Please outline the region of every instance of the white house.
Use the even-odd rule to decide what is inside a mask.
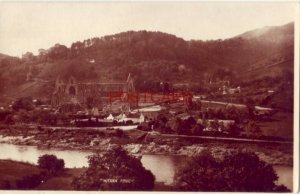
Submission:
[[[105,119],[110,120],[114,120],[114,118],[112,114],[111,114]]]

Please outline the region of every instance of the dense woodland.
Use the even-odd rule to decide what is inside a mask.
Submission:
[[[283,26],[275,27],[267,27],[248,32],[232,38],[223,40],[184,40],[173,35],[161,32],[137,31],[130,31],[102,37],[97,37],[73,43],[70,48],[60,44],[56,44],[48,49],[39,49],[39,55],[34,55],[28,51],[20,58],[0,54],[0,93],[14,97],[23,94],[27,96],[43,95],[50,96],[54,80],[59,76],[71,75],[80,80],[115,81],[124,81],[130,72],[134,78],[137,88],[145,88],[145,83],[152,84],[156,82],[165,81],[173,83],[200,83],[215,82],[221,80],[230,80],[232,84],[250,83],[254,80],[269,77],[274,77],[281,80],[284,76],[293,74],[293,50],[294,24],[290,23]]]

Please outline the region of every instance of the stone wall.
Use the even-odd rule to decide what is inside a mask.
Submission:
[[[66,104],[73,104],[77,106],[81,106],[82,108],[86,108],[90,109],[94,107],[101,109],[107,104],[109,103],[109,98],[110,92],[133,92],[135,89],[133,83],[133,81],[129,75],[126,82],[110,83],[91,82],[87,83],[82,83],[78,82],[74,77],[70,77],[66,79],[57,78],[54,91],[52,95],[52,107],[59,107]]]

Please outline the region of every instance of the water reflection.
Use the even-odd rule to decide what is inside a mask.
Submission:
[[[163,182],[166,184],[172,184],[174,179],[175,174],[177,169],[184,164],[185,159],[187,158],[183,156],[175,156],[155,155],[144,155],[141,160],[145,168],[149,170],[155,175],[157,183],[158,182]]]
[[[278,184],[282,184],[284,185],[291,190],[292,190],[293,184],[293,168],[289,166],[275,165],[277,166],[273,166],[273,167],[276,172],[278,176]]]
[[[88,166],[87,156],[92,154],[92,152],[74,151],[67,150],[51,149],[52,150],[44,149],[37,149],[37,147],[33,146],[19,146],[8,144],[0,144],[0,159],[10,159],[18,161],[22,161],[37,164],[38,157],[45,154],[51,154],[55,155],[59,158],[60,158],[64,159],[66,168],[70,168]]]

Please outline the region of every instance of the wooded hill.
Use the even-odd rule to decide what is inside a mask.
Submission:
[[[173,35],[161,32],[139,31],[130,31],[102,37],[97,37],[73,43],[69,48],[59,43],[48,49],[39,49],[39,55],[35,56],[28,52],[21,59],[0,54],[0,93],[8,97],[31,96],[50,96],[53,88],[54,80],[59,76],[71,75],[82,81],[92,80],[103,81],[124,81],[130,72],[137,83],[161,81],[169,81],[173,83],[198,83],[222,80],[229,80],[233,83],[245,82],[266,77],[281,77],[293,74],[294,42],[294,22],[281,26],[267,27],[250,31],[225,40],[192,40],[188,41]]]

